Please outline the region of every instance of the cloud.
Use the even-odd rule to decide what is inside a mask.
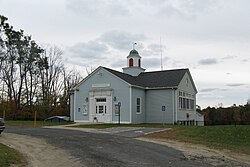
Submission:
[[[160,69],[160,58],[146,58],[142,59],[142,67],[147,69],[148,68],[153,68]]]
[[[88,59],[99,59],[108,53],[108,47],[104,44],[97,41],[90,41],[86,42],[78,43],[74,45],[73,46],[68,48],[68,50],[73,58]]]
[[[129,10],[127,8],[126,4],[123,3],[123,1],[113,0],[83,0],[85,1],[79,0],[68,0],[67,3],[67,8],[74,12],[79,13],[83,16],[92,16],[113,17],[124,16],[129,14]]]
[[[227,86],[232,87],[244,86],[246,84],[241,83],[237,83],[235,84],[227,84]]]
[[[135,42],[139,43],[137,44],[139,45],[141,41],[143,41],[147,39],[147,38],[145,35],[141,34],[133,34],[123,31],[110,31],[100,35],[102,36],[97,39],[102,42],[105,43],[111,47],[118,50],[128,51],[129,50],[132,48],[132,44]],[[141,47],[139,46],[138,46],[136,47]]]
[[[173,0],[160,0],[157,8],[160,8],[159,13],[164,15],[171,16],[175,15],[181,17],[179,18],[188,19],[194,19],[194,18],[202,13],[207,13],[212,11],[218,8],[219,7],[218,2],[217,2],[214,0],[208,0],[204,1],[196,0],[191,0],[187,1],[179,0],[171,1]],[[150,1],[156,4],[158,4],[153,1]]]
[[[237,56],[228,55],[222,58],[224,60],[233,59],[237,58]]]
[[[243,59],[242,62],[248,62],[250,60],[246,59]]]
[[[124,59],[115,59],[115,60],[111,62],[110,67],[115,68],[119,68],[126,67],[127,66],[125,57]],[[120,57],[122,57],[121,55]]]
[[[219,91],[227,91],[228,89],[214,88],[207,88],[199,90],[199,92],[206,92]]]
[[[210,65],[217,64],[218,63],[217,59],[213,58],[208,58],[206,59],[201,59],[198,63],[201,65]]]

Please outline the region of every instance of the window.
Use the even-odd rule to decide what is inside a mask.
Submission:
[[[133,59],[131,57],[129,60],[129,67],[133,67]]]
[[[138,59],[138,67],[141,67],[141,61],[142,60]]]
[[[106,102],[106,98],[96,98],[96,102]]]
[[[180,109],[184,108],[182,106],[182,99],[184,98],[180,97],[179,98],[179,109]]]
[[[99,114],[102,114],[104,111],[104,106],[99,106]]]
[[[186,86],[188,86],[188,82],[189,82],[187,78],[186,80]]]
[[[195,106],[194,99],[195,96],[188,93],[182,92],[180,90],[179,95],[179,99],[178,97],[179,101],[179,109],[186,110],[193,110]]]
[[[136,113],[140,113],[141,111],[141,98],[137,98],[136,101]]]

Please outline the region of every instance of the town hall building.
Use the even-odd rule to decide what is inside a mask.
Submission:
[[[70,97],[70,120],[76,122],[89,122],[118,123],[118,122],[131,124],[150,123],[163,123],[170,124],[181,123],[198,125],[199,121],[203,121],[203,115],[196,112],[196,98],[197,90],[190,73],[189,69],[179,69],[145,72],[145,69],[141,67],[141,57],[137,51],[133,48],[127,57],[127,67],[123,68],[123,72],[121,72],[101,66],[96,69],[71,90]]]

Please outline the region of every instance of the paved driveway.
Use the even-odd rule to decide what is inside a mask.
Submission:
[[[125,131],[121,132],[121,128],[118,133],[92,133],[80,131],[67,130],[63,129],[26,128],[20,127],[7,127],[6,132],[32,136],[35,137],[44,139],[50,144],[56,147],[62,148],[66,150],[72,156],[78,159],[84,166],[97,167],[113,167],[111,166],[131,167],[135,166],[136,167],[163,167],[170,166],[179,167],[208,166],[208,165],[193,161],[187,160],[181,152],[168,147],[156,144],[140,141],[130,137],[125,137],[121,135],[130,131]],[[141,133],[142,129],[133,129],[135,133]]]
[[[100,130],[101,132],[105,132],[110,134],[115,135],[126,137],[131,137],[133,138],[142,136],[156,132],[158,132],[167,130],[169,129],[163,128],[152,128],[136,127],[117,127],[113,128],[108,128]]]

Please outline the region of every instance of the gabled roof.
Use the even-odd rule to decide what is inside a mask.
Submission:
[[[167,70],[161,71],[147,72],[143,72],[137,76],[133,76],[117,71],[104,67],[103,68],[108,71],[125,81],[132,85],[137,86],[145,87],[150,88],[164,88],[168,87],[171,88],[177,88],[182,79],[185,74],[185,73],[189,71],[188,69],[183,69]]]

